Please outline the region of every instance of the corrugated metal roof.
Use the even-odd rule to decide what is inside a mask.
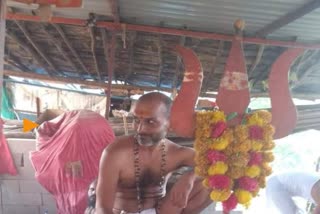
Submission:
[[[122,20],[131,23],[162,26],[178,28],[186,27],[192,30],[215,32],[230,34],[233,32],[233,22],[240,17],[246,21],[246,35],[253,35],[264,26],[283,16],[283,15],[300,7],[310,1],[303,0],[266,0],[262,1],[242,0],[200,0],[196,1],[192,0],[138,0],[134,1],[130,0],[119,0],[120,14]],[[320,40],[320,28],[317,24],[320,20],[320,10],[316,10],[280,30],[274,32],[273,37],[290,37],[299,36],[298,40]]]
[[[246,35],[254,35],[258,30],[277,19],[311,1],[312,0],[265,0],[263,1],[241,0],[143,0],[118,0],[121,20],[128,23],[179,28],[187,28],[191,30],[222,33],[229,34],[233,34],[233,22],[240,17],[246,21]],[[288,39],[295,37],[300,41],[320,41],[320,25],[318,25],[320,18],[320,8],[282,28],[270,35],[271,38]],[[94,13],[98,15],[103,15],[108,17],[112,17],[111,7],[109,1],[105,0],[83,0],[83,7],[75,9],[57,8],[53,9],[54,15],[72,18],[78,18],[87,19],[89,13]],[[28,5],[8,0],[8,6],[23,9],[29,11],[38,7],[34,4]]]

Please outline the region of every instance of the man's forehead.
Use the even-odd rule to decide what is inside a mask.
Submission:
[[[133,114],[136,116],[145,116],[152,117],[164,112],[165,111],[165,107],[163,103],[159,102],[137,102],[134,108],[133,109]]]

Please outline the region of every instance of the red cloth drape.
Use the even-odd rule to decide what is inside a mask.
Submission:
[[[17,175],[17,171],[15,166],[6,140],[3,131],[3,122],[1,118],[0,119],[0,174],[4,174]]]
[[[39,150],[31,153],[31,160],[36,172],[36,178],[40,184],[50,192],[55,197],[58,213],[63,214],[83,214],[87,204],[87,192],[90,182],[96,178],[98,174],[99,161],[103,150],[107,145],[114,141],[115,136],[113,131],[107,120],[100,115],[94,112],[85,110],[66,112],[53,120],[43,123],[38,129],[38,134],[37,141]],[[70,166],[70,165],[77,164],[79,175],[75,177]]]

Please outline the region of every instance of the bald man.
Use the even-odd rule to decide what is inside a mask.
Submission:
[[[192,169],[180,177],[167,194],[166,189],[166,184],[169,177],[173,171],[185,166],[194,167],[194,161],[195,151],[190,148],[177,145],[166,138],[169,126],[169,121],[171,106],[171,99],[160,93],[153,92],[140,97],[133,110],[135,135],[120,137],[112,144],[106,148],[101,158],[97,189],[97,193],[96,214],[126,214],[124,213],[158,214],[182,213],[193,214],[199,213],[212,202],[209,197],[209,193],[201,184],[201,179],[197,179]]]

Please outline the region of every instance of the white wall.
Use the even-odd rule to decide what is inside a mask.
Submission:
[[[35,140],[23,139],[8,139],[8,144],[16,166],[18,172],[17,176],[4,175],[0,175],[0,214],[43,214],[48,209],[48,214],[52,214],[56,213],[56,207],[55,202],[51,194],[46,191],[34,178],[34,170],[29,159],[29,152],[35,150]]]

